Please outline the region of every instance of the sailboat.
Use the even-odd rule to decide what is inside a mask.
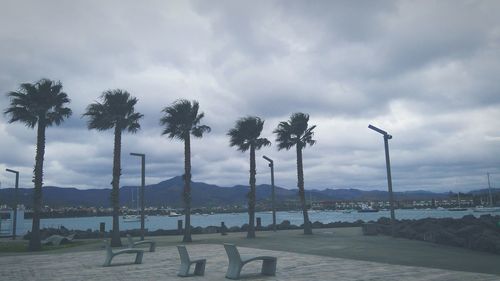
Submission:
[[[140,215],[130,214],[128,214],[123,216],[123,221],[126,222],[140,222],[141,218],[140,220]]]
[[[488,182],[489,198],[489,207],[479,206],[474,209],[474,212],[484,212],[488,213],[495,212],[500,212],[500,207],[494,207],[493,204],[492,194],[490,182],[490,175],[491,174],[487,173]]]
[[[465,211],[468,209],[466,208],[462,208],[460,205],[460,191],[457,195],[458,207],[450,208],[448,208],[448,211]]]
[[[178,217],[183,215],[181,214],[177,213],[174,211],[170,211],[168,215],[170,217]]]
[[[312,193],[313,192],[309,192],[309,194],[310,208],[308,209],[308,213],[315,213],[319,211],[313,209]]]
[[[141,221],[141,217],[139,213],[138,202],[138,200],[135,201],[137,202],[136,207],[137,213],[135,214],[129,214],[123,215],[123,222],[139,222]],[[133,206],[134,200],[134,193],[132,188],[131,190],[132,204]],[[135,196],[137,197],[139,196]],[[135,198],[137,199],[139,198]]]

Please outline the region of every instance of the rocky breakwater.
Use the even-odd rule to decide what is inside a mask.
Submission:
[[[500,254],[500,216],[484,215],[477,218],[472,215],[467,215],[460,219],[442,218],[430,218],[415,220],[396,220],[394,227],[394,236],[399,237],[441,244],[466,248]],[[390,220],[387,218],[380,218],[375,224],[377,233],[388,235],[392,235]]]
[[[75,239],[85,239],[106,238],[110,237],[111,232],[101,232],[97,230],[88,229],[86,230],[69,230],[63,226],[56,228],[44,228],[40,230],[42,240],[52,235],[58,235],[67,236],[73,234]],[[210,234],[217,233],[246,232],[248,229],[248,224],[244,224],[241,226],[233,226],[228,228],[224,226],[223,230],[220,226],[194,227],[191,228],[191,234]],[[358,227],[365,223],[361,220],[353,222],[336,222],[324,223],[317,221],[312,223],[312,227],[316,229],[321,228],[352,227]],[[151,231],[145,229],[145,235],[149,236],[181,235],[183,230],[173,229],[159,229]],[[298,226],[290,223],[287,219],[276,225],[278,230],[286,230],[299,229],[303,228],[303,225]],[[120,236],[124,237],[128,234],[135,236],[140,236],[141,233],[140,229],[128,230],[120,231]],[[255,230],[262,231],[273,231],[273,226],[271,225],[263,226],[257,225]],[[29,240],[32,233],[28,232],[23,238]]]

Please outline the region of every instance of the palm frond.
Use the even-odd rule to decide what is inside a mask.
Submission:
[[[266,138],[260,138],[255,141],[255,147],[257,150],[261,148],[266,146],[270,146],[271,144],[271,142]]]
[[[122,131],[127,131],[131,133],[136,133],[140,128],[140,120],[144,115],[135,111],[135,105],[139,102],[137,98],[131,96],[127,91],[119,89],[115,89],[113,90],[107,90],[102,93],[100,97],[101,102],[97,101],[89,105],[83,115],[89,117],[87,124],[88,128],[102,131],[117,127]]]
[[[238,119],[235,124],[235,127],[229,130],[227,134],[230,138],[230,146],[236,146],[238,150],[244,152],[249,149],[252,145],[257,148],[257,149],[263,146],[270,145],[270,143],[267,139],[263,138],[259,138],[263,128],[264,122],[265,121],[255,116],[249,116]],[[269,142],[269,144],[266,143]]]
[[[72,113],[71,109],[64,105],[71,102],[66,93],[62,92],[62,83],[43,78],[34,83],[22,83],[18,91],[14,91],[7,94],[10,98],[10,106],[3,113],[10,116],[9,122],[21,122],[32,129],[38,122],[42,121],[45,126],[50,126],[54,124],[59,125],[66,119],[70,117]]]
[[[27,108],[23,107],[11,107],[6,109],[4,113],[5,115],[9,115],[10,117],[8,121],[9,123],[20,122],[24,123],[27,127],[32,128],[34,128],[38,121],[38,119],[36,115],[32,114]]]
[[[277,145],[278,143],[278,150],[280,150],[284,149],[288,150],[296,144],[293,139],[292,136],[292,130],[291,126],[289,122],[280,122],[278,126],[273,132],[277,135],[276,140]]]
[[[280,122],[277,128],[272,132],[277,135],[276,140],[278,144],[278,150],[284,149],[288,150],[294,146],[298,145],[302,148],[306,147],[306,145],[314,145],[316,141],[312,139],[314,133],[313,131],[316,126],[314,125],[308,128],[309,115],[304,113],[293,113],[288,121]]]
[[[192,135],[198,138],[200,138],[202,137],[204,133],[208,133],[211,132],[211,128],[209,126],[205,125],[199,125],[201,126],[197,126],[192,129]]]
[[[317,140],[313,140],[312,137],[314,136],[314,132],[313,131],[316,127],[316,125],[313,125],[306,130],[301,138],[302,146],[304,149],[307,145],[311,146],[315,144]]]
[[[199,103],[196,101],[192,101],[181,99],[174,102],[171,106],[165,107],[162,111],[164,114],[160,121],[160,125],[165,126],[164,130],[162,131],[162,135],[167,135],[169,138],[174,139],[185,140],[190,134],[196,137],[202,137],[203,133],[212,131],[208,125],[199,125],[204,116],[203,112],[198,114],[199,108]]]

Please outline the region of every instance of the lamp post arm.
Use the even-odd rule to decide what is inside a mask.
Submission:
[[[383,135],[387,135],[389,134],[385,131],[374,126],[370,124],[368,127],[368,128],[373,130]]]
[[[269,164],[273,164],[273,160],[268,157],[264,155],[263,158],[269,162],[271,163]]]

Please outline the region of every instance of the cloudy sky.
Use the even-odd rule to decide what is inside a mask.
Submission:
[[[132,152],[147,153],[147,184],[152,184],[183,173],[183,144],[163,137],[159,123],[162,108],[181,98],[198,100],[205,114],[204,123],[212,127],[212,133],[192,142],[193,180],[227,186],[248,183],[248,153],[241,153],[230,147],[227,132],[238,118],[254,114],[265,120],[263,135],[274,142],[273,129],[294,112],[310,113],[310,125],[318,125],[315,131],[316,145],[304,149],[305,189],[343,188],[386,189],[386,178],[382,136],[366,128],[369,123],[383,128],[394,136],[390,143],[394,190],[462,191],[487,187],[486,172],[492,172],[492,182],[497,188],[500,184],[500,1],[130,1],[39,1],[7,0],[0,3],[0,106],[3,112],[10,102],[6,93],[18,89],[20,82],[34,82],[43,77],[61,81],[70,99],[74,115],[61,126],[48,128],[44,184],[83,188],[109,188],[111,179],[113,137],[111,132],[88,131],[82,115],[87,105],[95,101],[104,90],[118,88],[125,89],[138,98],[137,111],[144,114],[141,131],[135,135],[125,134],[123,138],[123,166],[122,185],[139,185],[139,159],[128,155]],[[21,187],[31,187],[36,133],[21,124],[8,124],[6,115],[0,117],[0,171],[8,168],[21,170]],[[274,145],[257,152],[257,184],[269,182],[269,169],[261,156],[266,155],[275,159],[276,184],[288,188],[296,188],[295,151],[280,151]],[[1,188],[13,186],[13,174],[0,172]]]

